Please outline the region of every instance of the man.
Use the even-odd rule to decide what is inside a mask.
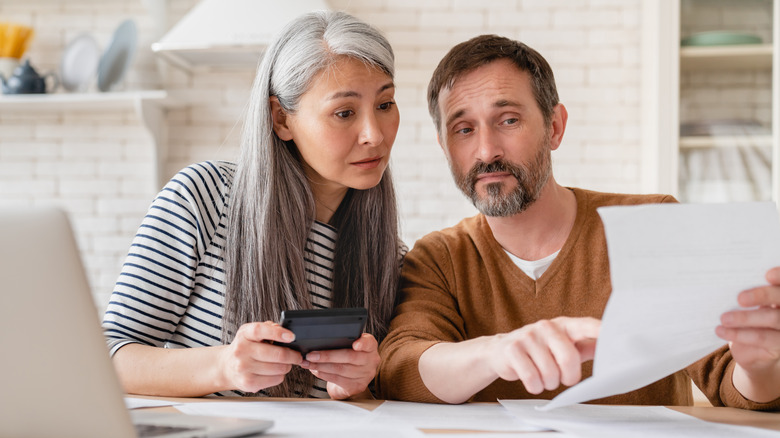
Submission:
[[[553,74],[543,56],[521,43],[497,36],[480,36],[452,48],[435,70],[428,89],[429,109],[437,130],[437,139],[447,157],[456,183],[482,213],[455,226],[422,238],[407,255],[402,273],[400,301],[388,335],[380,346],[382,361],[377,381],[382,397],[427,402],[494,401],[498,398],[551,398],[590,374],[599,325],[611,289],[604,231],[595,208],[605,205],[627,205],[656,202],[675,202],[671,196],[607,194],[559,186],[551,173],[551,152],[559,147],[568,121],[566,109],[558,100]],[[724,314],[716,333],[730,344],[685,369],[639,390],[595,401],[599,403],[629,404],[692,405],[691,377],[714,404],[753,409],[779,410],[780,406],[780,267],[766,274],[770,285],[739,294],[740,310]]]

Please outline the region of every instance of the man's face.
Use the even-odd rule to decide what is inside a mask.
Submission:
[[[559,145],[551,142],[551,132],[534,98],[529,74],[519,69],[508,60],[498,60],[477,69],[459,78],[450,89],[443,89],[440,95],[440,106],[442,125],[439,141],[447,156],[454,179],[463,193],[470,198],[477,209],[487,216],[509,216],[522,212],[535,201],[551,176],[551,150]]]

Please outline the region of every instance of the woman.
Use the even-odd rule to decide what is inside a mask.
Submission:
[[[393,53],[388,41],[372,27],[344,13],[325,12],[303,15],[288,25],[267,50],[256,76],[243,131],[239,162],[205,162],[186,168],[170,181],[154,201],[134,240],[102,323],[124,390],[130,393],[171,396],[232,395],[314,396],[340,399],[365,395],[378,366],[377,340],[384,336],[394,302],[400,258],[394,190],[387,164],[400,120],[394,100]],[[305,359],[297,352],[277,344],[291,341],[293,333],[276,324],[283,309],[362,307],[368,308],[367,332],[348,349],[309,353]]]

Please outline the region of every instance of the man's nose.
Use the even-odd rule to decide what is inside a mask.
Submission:
[[[495,132],[488,128],[479,129],[478,136],[478,142],[476,154],[476,158],[483,162],[488,163],[496,161],[504,156],[504,151],[499,139]]]

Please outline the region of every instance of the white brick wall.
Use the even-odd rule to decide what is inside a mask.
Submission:
[[[425,95],[430,75],[441,57],[453,45],[481,33],[496,33],[518,38],[540,51],[553,65],[562,101],[569,110],[569,126],[562,147],[553,154],[556,177],[561,183],[602,190],[639,191],[640,0],[498,0],[487,2],[468,0],[330,0],[331,7],[347,11],[374,24],[387,35],[397,53],[397,99],[402,116],[392,161],[401,210],[403,239],[410,245],[425,233],[453,224],[476,211],[454,186],[428,114]],[[113,111],[57,111],[16,114],[0,109],[0,205],[26,205],[54,201],[71,211],[98,306],[104,307],[132,237],[158,187],[154,183],[154,151],[151,139],[132,109]],[[137,20],[141,40],[132,71],[126,76],[125,90],[156,88],[195,91],[196,100],[191,107],[168,110],[166,117],[169,149],[163,167],[167,178],[186,164],[207,159],[232,159],[236,156],[242,113],[255,72],[201,73],[186,74],[172,67],[160,72],[148,45],[157,37],[151,17],[141,1],[52,0],[0,0],[0,19],[30,24],[38,30],[28,55],[39,72],[56,70],[65,44],[81,32],[91,32],[104,47],[115,27],[126,17]],[[171,24],[190,8],[196,0],[169,1]]]
[[[453,45],[481,33],[497,33],[520,39],[540,51],[550,62],[556,74],[561,98],[570,113],[569,126],[563,146],[553,154],[557,178],[561,183],[605,190],[636,191],[639,187],[639,2],[528,1],[476,2],[471,1],[427,2],[356,2],[345,0],[330,2],[334,8],[342,8],[378,26],[387,34],[397,53],[397,72],[398,101],[402,116],[402,127],[395,145],[393,164],[402,212],[404,238],[409,244],[431,230],[452,224],[475,211],[453,185],[443,156],[435,142],[435,133],[428,115],[425,94],[430,75],[441,57]],[[405,14],[410,10],[416,11],[414,19]]]

